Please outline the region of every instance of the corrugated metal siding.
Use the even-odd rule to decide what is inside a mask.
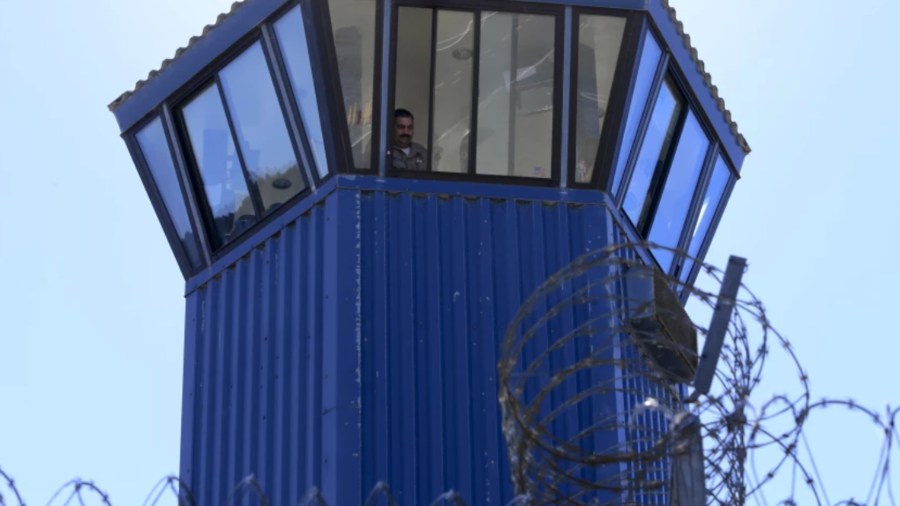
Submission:
[[[444,490],[455,489],[471,504],[503,503],[512,497],[509,466],[500,426],[496,367],[502,334],[523,301],[546,278],[580,254],[607,243],[609,216],[602,205],[574,205],[505,199],[450,197],[435,195],[392,194],[375,191],[361,194],[363,365],[363,403],[363,484],[386,480],[402,504],[426,504]]]
[[[266,242],[188,297],[182,462],[182,477],[191,485],[200,504],[224,504],[230,490],[246,475],[254,473],[264,485],[274,504],[294,504],[311,485],[322,486],[323,329],[326,310],[323,295],[327,213],[324,206],[318,206]]]
[[[603,203],[559,203],[517,198],[448,196],[436,192],[404,193],[342,187],[188,296],[182,456],[182,476],[194,488],[199,504],[222,504],[239,479],[253,472],[275,504],[295,504],[309,487],[320,486],[329,505],[359,505],[378,480],[387,481],[400,504],[429,504],[439,493],[455,488],[470,505],[503,504],[512,498],[510,471],[497,402],[497,360],[503,331],[526,297],[551,274],[581,254],[608,244],[613,233],[611,217]],[[562,332],[581,316],[574,313],[559,320],[549,333]]]

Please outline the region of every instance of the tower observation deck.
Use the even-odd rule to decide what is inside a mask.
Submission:
[[[443,491],[456,489],[468,504],[503,504],[515,496],[498,400],[497,367],[501,340],[516,311],[543,280],[582,254],[617,243],[647,241],[703,258],[749,149],[666,0],[244,0],[110,105],[187,285],[181,475],[201,504],[223,504],[235,483],[252,472],[275,504],[295,504],[314,485],[331,505],[361,505],[377,481],[387,482],[400,505],[428,504]],[[696,278],[698,265],[663,248],[636,252],[647,265],[688,285]],[[629,401],[610,393],[608,410],[627,410]],[[619,445],[629,436],[619,431],[608,435]],[[584,315],[574,314],[564,325],[575,326]]]

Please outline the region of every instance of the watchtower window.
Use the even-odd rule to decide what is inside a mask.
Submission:
[[[611,190],[614,195],[618,195],[620,185],[635,143],[641,121],[650,98],[662,54],[660,46],[650,31],[645,34],[642,46],[638,69],[625,121],[620,148],[613,175]]]
[[[677,247],[688,218],[688,214],[708,153],[711,143],[695,115],[689,111],[685,120],[670,167],[662,185],[658,204],[653,215],[647,238],[654,243],[673,248]],[[668,272],[671,267],[673,256],[670,250],[657,250],[656,257],[663,271]]]
[[[480,50],[476,172],[482,174],[550,178],[552,162],[555,76],[554,69],[554,17],[548,16],[484,12],[481,19],[482,28]]]
[[[340,79],[354,165],[358,169],[371,169],[371,152],[375,63],[376,19],[376,0],[328,0],[328,4]]]
[[[641,230],[648,216],[653,199],[648,197],[651,187],[655,185],[664,170],[669,152],[669,148],[673,141],[679,121],[683,100],[670,81],[665,81],[658,94],[625,197],[623,209],[636,227]]]
[[[228,243],[260,219],[273,212],[306,189],[298,158],[298,151],[289,133],[280,98],[277,93],[262,42],[256,41],[226,65],[214,76],[212,84],[189,100],[180,110],[193,163],[202,182],[207,209],[207,219],[213,223],[213,241],[217,247]]]
[[[136,136],[141,153],[163,202],[174,229],[179,239],[192,269],[199,267],[203,261],[201,250],[187,211],[181,187],[161,119],[157,117],[139,131]]]
[[[260,43],[256,42],[221,71],[220,80],[246,172],[258,192],[263,214],[271,212],[304,189],[304,184],[275,90]]]
[[[291,9],[273,24],[277,40],[288,76],[294,99],[300,111],[303,125],[313,156],[317,172],[320,178],[324,178],[328,175],[329,169],[325,152],[325,145],[313,71],[310,59],[309,49],[300,7],[298,6]]]
[[[575,136],[575,181],[579,183],[589,183],[592,178],[607,111],[610,103],[610,96],[627,20],[621,17],[583,15],[579,17],[576,108],[577,114]]]
[[[559,16],[550,14],[434,9],[402,6],[398,9],[395,57],[394,106],[412,111],[415,117],[414,139],[428,154],[424,170],[444,172],[550,179],[553,175],[558,99],[558,52]],[[395,141],[391,130],[386,140],[390,151]]]
[[[690,257],[699,258],[703,252],[704,247],[707,243],[715,223],[719,216],[723,202],[728,191],[730,183],[733,179],[731,170],[720,153],[717,157],[703,195],[703,199],[700,205],[694,220],[695,224],[689,234],[687,252]],[[680,268],[679,279],[685,283],[690,278],[694,265],[689,259]]]
[[[208,87],[181,109],[183,118],[194,157],[193,158],[202,182],[210,216],[214,226],[215,237],[219,245],[226,243],[256,222],[254,207],[243,172],[221,98],[217,84]]]

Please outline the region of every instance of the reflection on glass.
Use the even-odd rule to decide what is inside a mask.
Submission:
[[[431,68],[432,10],[427,8],[407,7],[400,7],[398,14],[397,45],[396,44],[395,107],[409,110],[415,116],[413,141],[424,146],[428,145],[427,137],[430,118],[429,111],[429,87]],[[394,147],[393,128],[390,128],[386,142],[389,147]]]
[[[435,56],[434,105],[432,151],[431,155],[433,170],[445,172],[467,172],[469,147],[469,136],[471,125],[471,105],[474,56],[474,12],[441,11],[437,12],[437,26]]]
[[[589,182],[592,176],[604,122],[626,22],[625,18],[617,17],[582,15],[579,19],[578,73],[577,80],[576,107],[577,114],[575,138],[575,181],[582,183]]]
[[[305,188],[289,136],[284,117],[282,113],[260,43],[256,42],[221,71],[220,77],[226,101],[238,140],[244,164],[251,181],[257,186],[265,214],[271,212]]]
[[[248,228],[256,221],[253,207],[228,125],[223,105],[214,84],[201,93],[182,109],[183,116],[195,161],[203,181],[206,197],[215,226],[216,238],[220,245],[225,243]]]
[[[649,240],[663,246],[676,247],[681,236],[692,200],[694,196],[710,143],[703,129],[692,112],[688,112],[668,174],[661,194],[659,203],[648,236]],[[674,256],[669,250],[655,250],[654,253],[663,271],[668,273]]]
[[[300,111],[303,124],[315,161],[319,177],[324,178],[328,173],[328,168],[325,151],[322,128],[315,84],[313,79],[308,46],[300,7],[296,6],[274,23],[274,27],[294,96]]]
[[[376,0],[328,0],[339,72],[352,149],[353,159],[357,169],[371,168],[371,146],[374,69],[374,58],[376,15]]]
[[[203,263],[198,243],[186,209],[173,160],[165,136],[161,120],[156,118],[135,135],[144,158],[150,170],[152,177],[161,197],[190,263],[192,267],[197,268]]]
[[[670,83],[667,82],[660,90],[652,114],[628,188],[623,205],[623,209],[636,226],[641,227],[647,211],[653,199],[648,199],[648,192],[655,177],[659,177],[663,168],[676,127],[681,106]]]
[[[550,178],[553,135],[554,53],[555,19],[551,16],[489,12],[484,12],[482,16],[480,53],[476,171],[480,174],[507,175],[542,178]]]
[[[717,159],[705,193],[705,196],[698,213],[696,224],[692,232],[687,252],[692,257],[698,257],[702,246],[710,230],[714,218],[724,196],[730,177],[730,169],[720,154]],[[688,260],[682,268],[679,278],[682,282],[686,282],[693,267],[693,262]]]
[[[661,49],[652,34],[648,31],[644,41],[636,80],[632,90],[632,95],[624,130],[620,149],[613,175],[613,183],[611,187],[613,194],[617,193],[626,164],[631,153],[638,127],[650,93],[661,55]]]

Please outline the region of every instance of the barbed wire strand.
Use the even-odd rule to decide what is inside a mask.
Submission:
[[[688,403],[688,378],[700,360],[697,342],[708,337],[706,322],[694,322],[683,307],[712,314],[723,301],[715,291],[723,284],[724,272],[680,251],[652,244],[626,242],[586,253],[552,275],[527,298],[503,334],[498,363],[498,395],[515,496],[506,506],[561,504],[576,506],[671,504],[674,467],[689,453],[689,437],[699,437],[707,505],[745,504],[750,498],[759,506],[767,506],[766,489],[782,474],[788,481],[787,496],[777,505],[797,505],[801,488],[816,505],[858,505],[854,497],[832,503],[805,428],[814,414],[840,407],[862,415],[882,432],[880,451],[864,504],[877,504],[884,499],[893,506],[892,458],[900,443],[896,422],[900,409],[887,406],[883,415],[850,399],[812,399],[810,380],[792,344],[771,325],[764,304],[742,283],[734,304],[711,390]],[[757,394],[766,377],[766,367],[777,351],[780,365],[794,368],[797,382],[792,393]],[[702,280],[687,286],[676,277],[663,277],[644,252],[650,250],[665,250],[674,257],[674,265],[695,266]],[[158,481],[142,506],[155,506],[167,492],[177,497],[179,506],[196,504],[190,486],[172,474]],[[56,491],[49,504],[71,489],[65,503],[85,504],[81,492],[86,489],[111,506],[108,496],[91,482],[74,479]],[[248,493],[254,495],[261,506],[270,505],[262,486],[251,473],[228,494],[225,506],[235,504]],[[397,506],[389,484],[378,481],[362,506],[373,506],[380,501]],[[328,506],[320,490],[314,486],[305,493],[298,506]],[[464,497],[453,489],[438,495],[431,504],[465,505]],[[12,478],[0,468],[0,476],[21,506],[26,506]],[[693,416],[697,435],[679,422]],[[654,283],[666,285],[659,299]],[[685,342],[675,342],[671,336],[687,337]]]
[[[68,482],[58,489],[48,502],[48,505],[52,504],[56,498],[68,488],[72,489],[64,505],[70,504],[73,499],[77,499],[79,504],[84,505],[84,499],[82,495],[82,490],[86,489],[99,496],[103,504],[107,506],[112,506],[106,493],[99,488],[91,481],[85,481],[79,478],[77,478]]]

